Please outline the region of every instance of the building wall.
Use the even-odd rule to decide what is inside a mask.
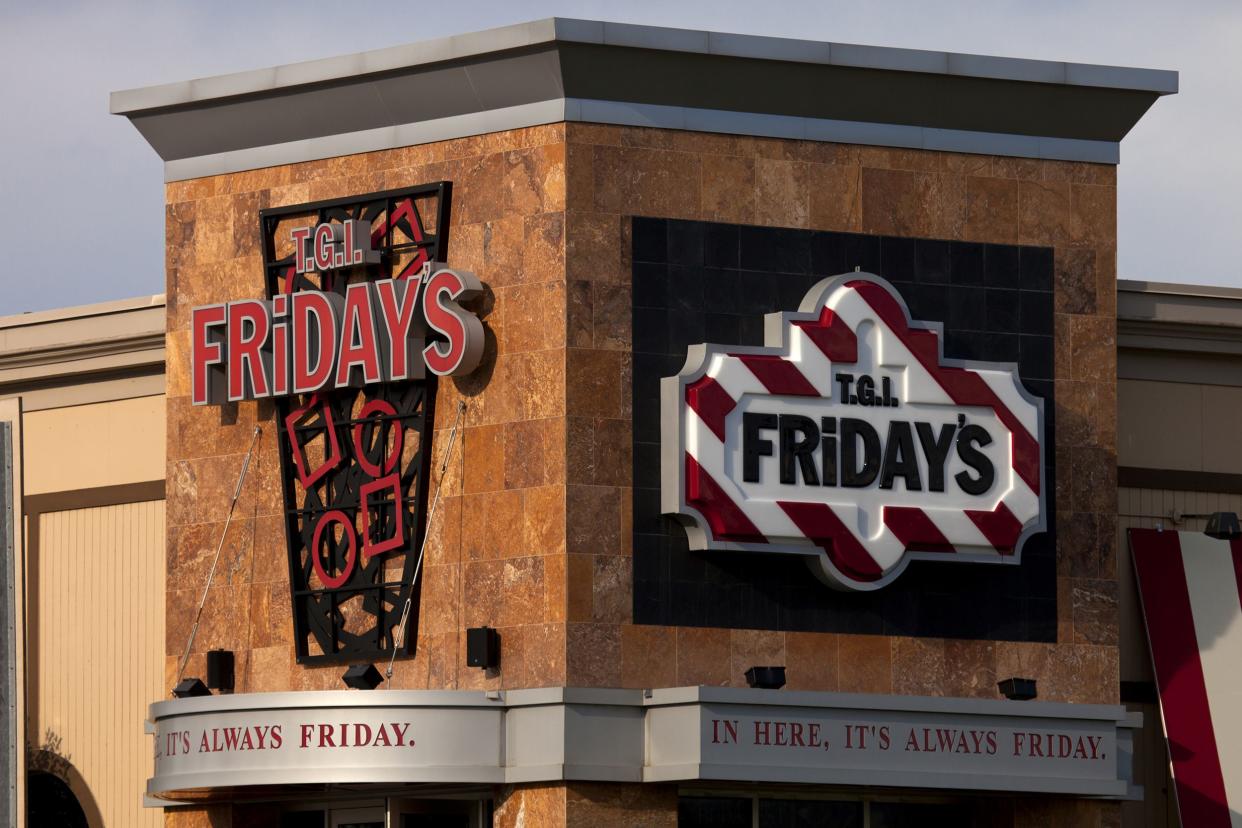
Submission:
[[[484,363],[471,377],[439,382],[431,480],[434,488],[459,399],[467,403],[459,441],[443,478],[442,501],[431,525],[423,574],[416,658],[397,662],[392,687],[518,687],[559,685],[565,682],[566,559],[565,554],[565,205],[566,149],[563,125],[553,125],[407,148],[170,184],[167,189],[168,277],[168,632],[166,654],[170,673],[186,637],[234,485],[256,423],[264,429],[207,605],[188,674],[202,673],[204,651],[220,646],[237,652],[237,691],[340,688],[341,666],[308,669],[294,664],[274,407],[250,402],[221,407],[191,407],[188,395],[189,313],[195,305],[263,295],[258,209],[443,180],[454,182],[449,257],[452,265],[475,272],[487,288],[481,316],[490,332]],[[465,667],[465,628],[486,624],[500,629],[505,667],[495,678]]]
[[[204,651],[221,646],[238,652],[238,691],[337,688],[341,667],[303,668],[293,662],[273,407],[256,402],[193,409],[188,400],[189,310],[196,305],[262,295],[258,209],[448,179],[454,183],[450,263],[476,272],[487,288],[481,316],[491,333],[484,363],[472,377],[440,383],[432,483],[459,398],[468,404],[464,433],[443,480],[443,501],[430,529],[416,657],[398,662],[394,687],[650,686],[742,683],[745,667],[758,663],[787,664],[790,688],[996,698],[996,679],[1018,674],[1038,679],[1041,699],[1116,703],[1118,695],[1116,516],[1115,170],[1104,166],[576,124],[555,125],[169,184],[167,190],[168,354],[168,547],[166,685],[185,635],[254,425],[264,428],[188,670],[202,672]],[[634,625],[632,621],[631,216],[642,216],[1054,247],[1057,559],[1057,635],[1054,644]],[[548,807],[577,824],[630,807],[625,797],[553,789],[512,788],[498,805],[497,824],[515,823],[523,809]],[[487,623],[502,633],[503,667],[496,677],[465,667],[463,629]],[[1066,805],[1085,826],[1117,815],[1114,803]]]
[[[569,378],[568,534],[570,597],[567,647],[569,684],[637,686],[704,684],[744,685],[745,668],[758,663],[786,664],[790,688],[996,697],[995,680],[1019,673],[1037,678],[1041,697],[1053,701],[1117,702],[1118,673],[1115,514],[1115,170],[1104,166],[572,124],[567,127],[570,164],[568,202]],[[1055,359],[1058,550],[1058,633],[1056,644],[1021,643],[632,625],[629,621],[631,488],[629,381],[631,340],[629,215],[1054,247]],[[616,515],[612,527],[602,523],[603,515]]]
[[[163,686],[163,603],[164,501],[155,500],[109,506],[49,512],[38,515],[38,545],[29,561],[28,632],[37,645],[28,650],[28,732],[33,745],[59,753],[72,767],[68,779],[94,828],[101,826],[153,826],[161,823],[158,809],[143,809],[141,793],[150,770],[150,741],[140,728],[150,702],[168,694]]]
[[[149,703],[168,694],[163,680],[165,555],[163,483],[164,457],[164,398],[156,395],[31,411],[22,415],[26,560],[26,711],[28,770],[45,770],[65,777],[93,827],[159,825],[159,810],[143,808],[141,793],[150,770],[150,741],[140,728]]]
[[[33,495],[160,480],[164,462],[164,444],[158,437],[164,432],[165,404],[161,395],[27,412],[23,417],[23,449],[31,461],[25,470],[24,483],[26,495]]]

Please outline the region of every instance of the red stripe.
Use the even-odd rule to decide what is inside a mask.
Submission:
[[[799,321],[792,323],[804,332],[829,360],[847,363],[857,363],[857,338],[855,333],[842,318],[829,308],[824,307],[817,321]]]
[[[685,454],[686,491],[687,502],[703,514],[709,525],[715,538],[750,543],[766,543],[767,539],[708,473],[704,470],[690,454]]]
[[[819,393],[800,371],[795,364],[779,356],[763,355],[735,355],[749,369],[771,394],[790,396],[819,396]]]
[[[424,238],[420,224],[411,199],[405,199],[377,226],[372,229],[371,238],[373,248],[381,247],[390,227],[395,225],[403,218],[407,218],[412,242],[422,242]],[[400,281],[405,280],[419,272],[428,259],[427,248],[419,248],[415,255],[393,279]]]
[[[883,573],[880,567],[848,528],[828,505],[819,503],[777,501],[777,503],[795,524],[801,532],[824,550],[837,569],[847,576],[859,581],[873,581],[879,579]]]
[[[1182,825],[1209,828],[1229,828],[1231,820],[1210,712],[1178,533],[1144,529],[1130,529],[1129,537],[1158,685]]]
[[[937,335],[930,330],[910,329],[904,313],[891,294],[881,286],[872,282],[859,280],[848,283],[848,287],[855,289],[915,356],[928,372],[958,405],[977,405],[991,408],[1012,435],[1013,469],[1035,494],[1040,493],[1040,450],[1038,442],[987,385],[981,376],[970,370],[940,365]]]
[[[993,511],[971,510],[964,510],[965,514],[972,520],[991,545],[1002,554],[1012,554],[1014,548],[1023,526],[1002,501]]]
[[[711,430],[723,444],[725,440],[725,431],[724,426],[726,417],[736,406],[736,401],[711,377],[705,376],[686,387],[686,403]]]
[[[952,553],[956,551],[954,547],[922,509],[914,507],[885,506],[883,510],[884,523],[895,535],[907,551],[934,552]]]

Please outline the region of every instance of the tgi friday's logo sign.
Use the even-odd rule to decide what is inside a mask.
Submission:
[[[417,639],[419,554],[425,534],[438,376],[466,374],[479,365],[485,333],[477,316],[462,306],[482,289],[474,275],[441,264],[448,258],[451,182],[442,181],[380,192],[261,210],[258,217],[265,297],[194,308],[191,315],[191,397],[197,406],[271,397],[275,407],[295,652],[301,665],[413,654]]]
[[[798,311],[768,314],[763,347],[693,345],[681,374],[662,380],[662,509],[684,524],[693,549],[728,549],[805,555],[817,575],[836,588],[871,591],[892,582],[912,559],[1017,563],[1024,540],[1045,527],[1043,464],[1043,403],[1023,388],[1015,365],[944,359],[939,325],[913,322],[902,299],[885,280],[866,273],[852,273],[823,280],[808,292]]]
[[[243,300],[199,307],[192,310],[192,401],[194,406],[315,392],[325,388],[339,388],[423,378],[424,366],[439,376],[473,372],[482,356],[484,337],[481,322],[457,303],[477,296],[482,286],[473,274],[428,261],[413,278],[355,282],[340,293],[307,290],[274,296],[271,300]],[[370,222],[349,220],[292,229],[296,273],[320,272],[378,262],[378,252],[371,247]],[[425,345],[429,330],[439,335],[436,341]]]

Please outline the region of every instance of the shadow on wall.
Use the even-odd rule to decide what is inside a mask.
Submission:
[[[45,733],[43,744],[37,747],[29,746],[27,750],[27,825],[32,826],[64,826],[68,828],[104,828],[104,823],[97,804],[84,780],[72,763],[72,757],[63,752],[62,738],[49,728]]]

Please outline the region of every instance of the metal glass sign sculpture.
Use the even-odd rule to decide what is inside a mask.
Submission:
[[[260,212],[267,297],[194,308],[191,333],[192,403],[199,405],[275,397],[281,460],[286,532],[297,658],[304,663],[371,657],[394,651],[409,655],[417,616],[416,559],[425,528],[436,376],[467,373],[477,367],[484,344],[480,320],[459,305],[481,289],[475,275],[446,267],[450,184],[441,183]],[[410,594],[415,595],[406,630],[399,630],[402,608]]]
[[[765,316],[765,347],[693,345],[680,375],[662,380],[662,509],[684,524],[692,547],[806,555],[815,573],[833,587],[872,591],[893,581],[912,558],[1017,563],[1024,540],[1045,528],[1042,401],[1022,387],[1016,365],[952,360],[942,357],[940,325],[914,322],[896,290],[877,275],[852,273],[823,280],[809,291],[798,310]]]

